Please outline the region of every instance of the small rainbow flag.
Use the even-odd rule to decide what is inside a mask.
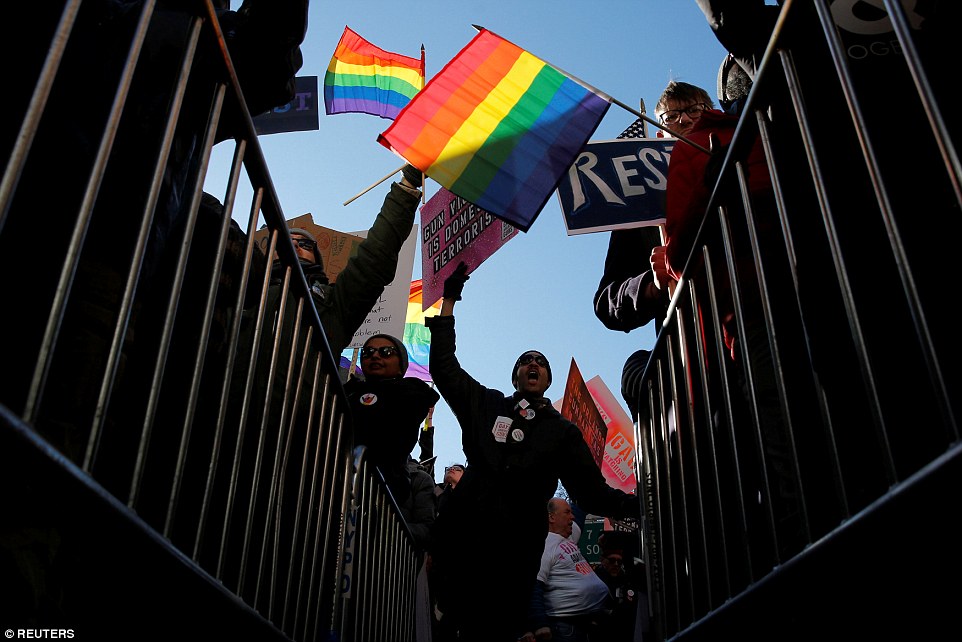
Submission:
[[[441,301],[439,300],[422,312],[423,281],[419,279],[411,283],[404,333],[402,341],[408,352],[409,366],[405,376],[418,378],[427,382],[431,382],[432,378],[428,369],[431,333],[424,325],[424,318],[440,314]]]
[[[331,114],[356,112],[370,114],[390,119],[395,118],[399,112],[424,85],[425,71],[423,45],[420,60],[383,50],[370,43],[346,26],[329,65],[324,82],[324,94],[326,113]]]
[[[522,49],[483,28],[473,40],[453,58],[401,112],[389,128],[377,140],[455,194],[526,232],[610,107],[610,97],[588,87]]]

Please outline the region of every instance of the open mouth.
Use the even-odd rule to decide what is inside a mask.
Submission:
[[[537,382],[540,374],[537,368],[532,368],[527,371],[527,378],[529,382]]]

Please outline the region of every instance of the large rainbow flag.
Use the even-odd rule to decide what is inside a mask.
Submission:
[[[371,114],[390,119],[395,118],[399,112],[424,85],[425,68],[423,46],[420,60],[380,49],[366,40],[346,26],[330,63],[324,79],[324,94],[326,114],[355,112]]]
[[[450,191],[526,232],[599,124],[610,105],[610,97],[588,87],[522,49],[484,29],[417,93],[378,140]]]
[[[439,314],[441,303],[440,299],[422,312],[423,281],[419,279],[411,283],[404,333],[402,341],[408,352],[409,366],[405,376],[418,378],[428,382],[432,381],[428,368],[429,364],[430,332],[424,325],[425,318]]]

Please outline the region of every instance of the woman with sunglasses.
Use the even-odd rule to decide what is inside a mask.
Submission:
[[[367,339],[360,352],[360,361],[363,378],[353,377],[345,383],[344,388],[353,418],[355,446],[367,446],[367,459],[379,469],[419,544],[426,545],[429,526],[434,520],[434,479],[415,465],[409,467],[410,455],[417,443],[423,421],[440,397],[426,382],[413,377],[403,377],[409,365],[407,351],[400,340],[388,334],[376,334]]]

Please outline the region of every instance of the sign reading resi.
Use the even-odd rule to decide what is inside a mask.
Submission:
[[[665,217],[665,199],[669,157],[675,143],[674,139],[651,138],[647,139],[621,139],[609,141],[589,142],[558,186],[558,195],[568,235],[663,224]]]

